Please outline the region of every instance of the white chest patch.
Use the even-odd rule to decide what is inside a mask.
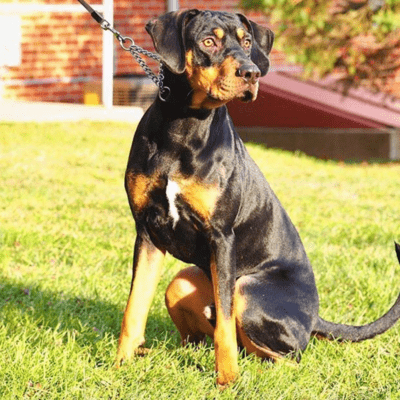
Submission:
[[[176,199],[176,196],[180,193],[180,189],[179,185],[175,182],[169,179],[167,184],[166,191],[166,196],[168,201],[169,207],[169,215],[173,218],[173,222],[174,229],[179,219],[179,215],[178,210],[175,203]]]

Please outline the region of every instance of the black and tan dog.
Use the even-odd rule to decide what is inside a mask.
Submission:
[[[201,341],[207,335],[214,339],[218,383],[225,386],[238,374],[237,345],[261,357],[275,359],[287,354],[296,354],[306,348],[311,335],[354,341],[368,339],[387,330],[400,317],[400,297],[386,315],[371,324],[359,327],[330,323],[318,316],[319,301],[312,269],[296,229],[260,171],[248,154],[233,126],[225,104],[235,98],[250,102],[257,97],[258,78],[266,74],[269,67],[268,55],[273,44],[273,33],[268,29],[256,24],[240,14],[191,10],[166,14],[148,23],[147,29],[166,67],[164,84],[172,89],[166,101],[157,98],[140,122],[133,141],[126,173],[126,189],[137,229],[131,290],[123,320],[116,365],[134,354],[144,343],[145,326],[149,309],[160,275],[162,263],[166,252],[185,262],[196,265],[180,272],[169,286],[166,296],[168,310],[181,335],[183,343]],[[400,261],[400,246],[396,245],[397,255]]]

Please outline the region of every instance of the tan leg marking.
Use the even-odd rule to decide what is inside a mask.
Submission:
[[[234,306],[230,316],[226,316],[223,311],[219,291],[219,283],[217,273],[217,267],[215,261],[212,256],[211,265],[211,271],[213,288],[215,301],[216,317],[216,326],[214,334],[214,339],[216,366],[216,371],[218,372],[217,383],[222,386],[225,386],[234,381],[238,375],[239,371],[237,357],[237,340],[236,331],[235,310]]]
[[[131,358],[138,347],[144,344],[144,335],[148,314],[161,273],[162,267],[162,263],[165,253],[161,251],[152,245],[142,241],[141,245],[136,247],[135,262],[136,264],[135,275],[132,279],[131,289],[122,322],[116,361],[117,368],[123,360]]]

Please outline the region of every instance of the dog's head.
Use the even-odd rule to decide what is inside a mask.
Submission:
[[[193,10],[167,13],[147,24],[146,29],[151,36],[156,50],[160,55],[164,64],[173,73],[179,75],[185,74],[190,85],[193,90],[191,108],[213,108],[218,107],[235,98],[245,101],[253,101],[257,97],[259,77],[265,75],[269,68],[269,57],[274,37],[272,31],[249,20],[244,15],[222,12]]]

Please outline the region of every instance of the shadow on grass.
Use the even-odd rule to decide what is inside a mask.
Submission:
[[[0,276],[0,328],[3,324],[9,336],[18,336],[22,332],[29,332],[24,336],[35,337],[34,341],[48,340],[43,338],[44,333],[50,334],[59,345],[72,340],[81,347],[85,347],[90,355],[100,362],[104,355],[97,354],[104,351],[104,345],[113,347],[111,351],[115,351],[120,329],[124,308],[98,298],[89,298],[67,295],[61,292],[43,290],[38,287],[27,288],[9,281]],[[146,347],[156,347],[167,338],[168,340],[167,347],[172,349],[179,346],[178,336],[171,321],[168,317],[156,312],[150,313],[146,331]]]

